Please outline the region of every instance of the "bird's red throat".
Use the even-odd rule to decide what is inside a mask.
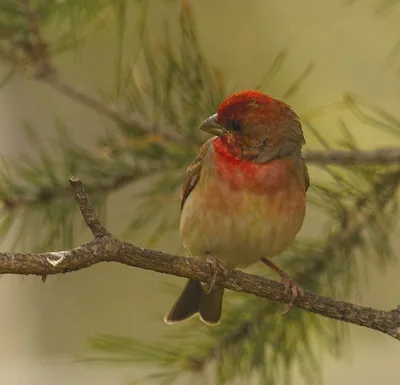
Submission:
[[[274,190],[286,186],[289,180],[291,162],[285,159],[275,159],[265,163],[257,163],[235,157],[231,152],[228,145],[224,139],[220,137],[214,140],[213,144],[215,155],[216,168],[220,178],[224,181],[229,184],[232,190],[248,189],[256,193],[264,193],[269,190]]]

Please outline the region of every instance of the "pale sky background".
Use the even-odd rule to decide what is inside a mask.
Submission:
[[[301,114],[313,108],[340,100],[342,93],[349,91],[371,100],[399,118],[400,56],[388,58],[400,38],[400,5],[385,18],[374,15],[374,7],[379,1],[358,1],[350,7],[340,0],[250,0],[226,0],[218,1],[204,0],[193,6],[201,43],[211,62],[222,70],[231,87],[250,88],[255,85],[280,49],[287,48],[289,53],[287,62],[267,92],[278,98],[311,61],[315,63],[315,70],[302,89],[289,103]],[[162,293],[165,277],[154,273],[107,264],[64,276],[50,277],[44,286],[38,278],[5,276],[0,279],[0,304],[2,311],[2,326],[0,330],[0,376],[6,385],[46,385],[127,384],[141,368],[76,364],[71,361],[86,351],[86,338],[99,333],[105,333],[155,339],[166,330],[160,319],[171,302],[171,298]],[[55,118],[63,119],[84,145],[93,145],[95,136],[110,125],[102,118],[42,85],[18,78],[0,92],[0,151],[2,155],[17,158],[19,154],[31,151],[30,144],[22,135],[23,122],[34,121],[44,138],[52,136]],[[398,384],[400,376],[400,345],[385,335],[351,326],[351,338],[343,357],[337,360],[322,354],[324,385],[353,385]],[[63,55],[56,62],[64,79],[94,93],[98,86],[108,86],[112,80],[112,64],[106,59],[114,47],[109,31],[102,31],[90,39],[77,57]],[[383,274],[373,269],[361,304],[384,309],[394,308],[400,301],[400,267],[396,266]],[[125,205],[131,205],[132,189],[128,188],[111,195],[109,229],[117,234],[129,218],[125,218]],[[376,131],[366,129],[353,119],[351,127],[361,146],[394,145],[390,138]],[[154,0],[152,10],[152,31],[156,38],[162,36],[162,20],[168,16],[173,24],[177,14],[177,7],[164,8]],[[331,114],[316,121],[321,132],[331,137],[337,137],[335,114]],[[176,235],[156,246],[162,250],[175,251],[180,238]],[[304,230],[309,235],[321,225],[308,216]],[[133,234],[132,241],[144,246],[143,239]],[[83,242],[90,238],[87,232],[77,240]],[[300,378],[294,385],[304,384]],[[395,249],[400,251],[398,240]],[[394,238],[399,239],[399,230]]]

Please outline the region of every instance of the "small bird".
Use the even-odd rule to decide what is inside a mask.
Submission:
[[[305,214],[306,192],[309,186],[309,175],[300,150],[305,143],[301,124],[297,115],[287,104],[256,90],[245,90],[232,94],[221,103],[217,112],[205,120],[199,128],[215,136],[205,142],[187,170],[181,191],[181,207],[180,232],[184,247],[191,256],[207,260],[213,265],[215,274],[208,288],[197,280],[189,280],[181,294],[164,320],[168,325],[188,319],[198,313],[203,322],[210,325],[216,325],[220,322],[224,289],[214,284],[217,268],[246,267],[260,260],[278,273],[286,290],[291,292],[292,298],[289,309],[298,295],[303,295],[304,291],[290,276],[268,259],[279,254],[289,246],[302,226]]]

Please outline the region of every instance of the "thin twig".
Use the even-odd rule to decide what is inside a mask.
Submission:
[[[33,275],[44,276],[81,270],[97,263],[113,261],[130,266],[172,275],[194,279],[207,282],[212,275],[212,269],[208,263],[191,258],[168,254],[158,251],[140,248],[128,243],[119,240],[105,230],[104,235],[71,250],[41,253],[0,253],[0,273],[5,274]],[[330,318],[362,326],[382,332],[400,341],[400,312],[398,308],[388,311],[374,309],[317,295],[307,291],[303,297],[298,297],[295,302],[295,306]],[[240,271],[227,269],[227,273],[218,272],[217,283],[227,289],[256,295],[276,302],[287,303],[291,300],[290,294],[286,293],[282,284],[269,279],[244,273]],[[103,231],[103,226],[95,215],[84,190],[80,188],[79,180],[74,180],[75,190],[75,197],[85,220],[89,227]]]
[[[394,148],[380,148],[368,151],[355,150],[321,151],[308,151],[304,153],[304,159],[309,164],[338,165],[344,166],[365,165],[383,165],[400,164],[400,148],[396,147]]]
[[[93,208],[91,205],[82,183],[77,177],[72,177],[68,180],[74,189],[75,193],[75,198],[78,204],[85,222],[91,231],[95,239],[104,236],[109,234],[106,229],[98,217],[95,213]]]
[[[138,114],[123,112],[120,107],[106,104],[92,97],[80,90],[60,81],[57,76],[51,76],[51,77],[38,79],[49,84],[54,89],[65,96],[91,109],[99,114],[107,117],[117,123],[126,125],[134,128],[140,131],[144,134],[159,134],[164,140],[171,141],[175,143],[182,143],[185,137],[175,128],[165,123],[159,124],[148,121]]]

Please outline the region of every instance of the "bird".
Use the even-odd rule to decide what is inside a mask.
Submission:
[[[302,126],[298,116],[289,105],[260,91],[251,89],[235,92],[223,100],[215,113],[203,121],[199,128],[213,136],[202,145],[197,155],[186,171],[180,195],[181,201],[180,232],[183,245],[190,256],[210,262],[215,270],[209,286],[196,280],[189,279],[181,294],[163,320],[168,324],[174,324],[198,315],[203,323],[210,325],[218,325],[221,319],[224,288],[214,284],[218,268],[244,268],[258,261],[262,262],[278,273],[286,291],[290,291],[292,296],[287,311],[291,308],[296,297],[304,294],[304,290],[284,271],[269,260],[288,248],[301,228],[305,217],[306,195],[310,183],[309,174],[302,156],[302,147],[305,143]]]

